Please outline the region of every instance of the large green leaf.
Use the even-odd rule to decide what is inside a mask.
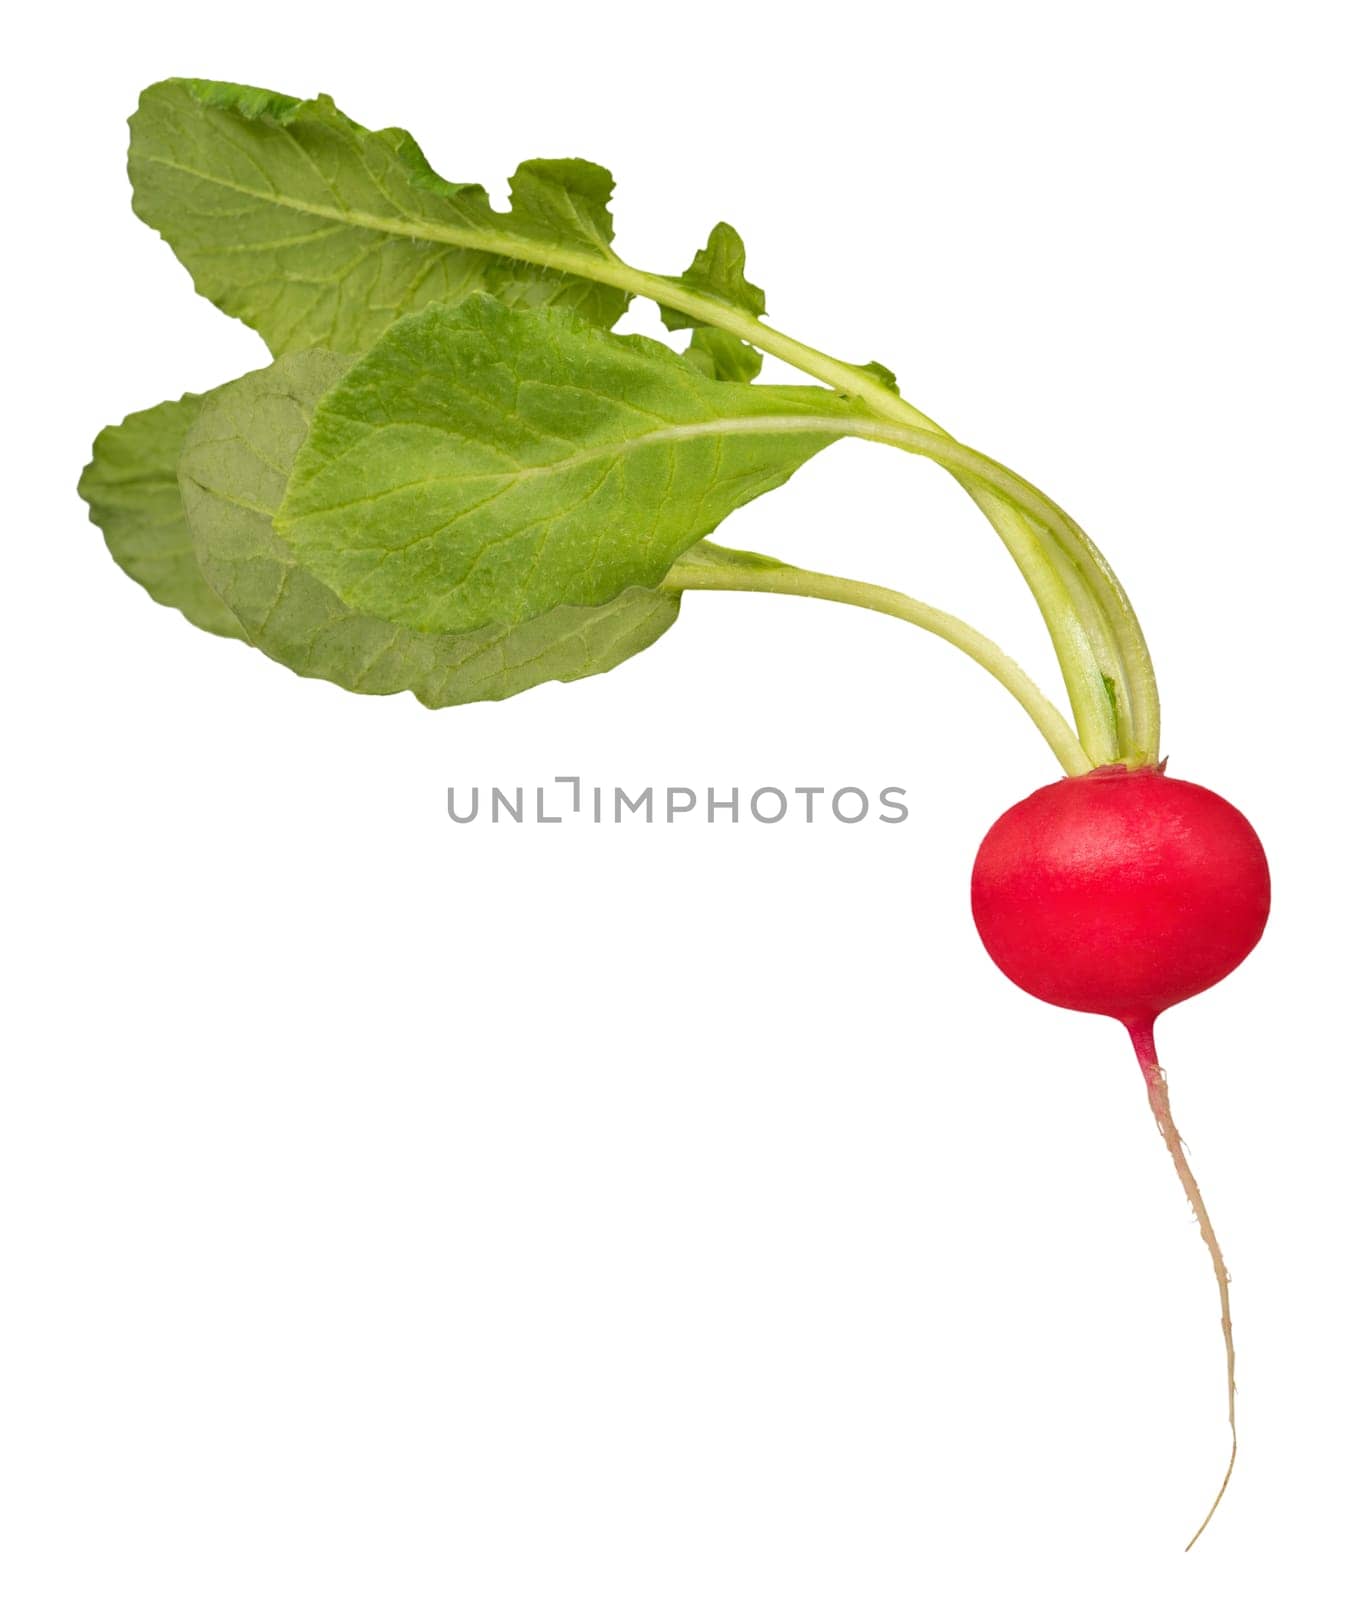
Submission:
[[[316,401],[349,367],[349,358],[322,350],[292,355],[209,394],[185,444],[180,467],[182,493],[202,570],[242,622],[252,643],[301,675],[324,678],[352,690],[380,695],[408,690],[430,707],[504,698],[552,679],[569,681],[608,670],[652,643],[678,616],[678,597],[661,591],[631,589],[603,607],[560,607],[515,628],[499,622],[457,635],[414,632],[353,610],[296,561],[294,553],[273,531],[272,518],[280,502],[292,460],[304,440]]]
[[[201,629],[226,637],[244,638],[239,622],[206,583],[196,559],[185,517],[177,477],[178,458],[184,441],[202,406],[202,396],[191,394],[127,416],[122,423],[103,428],[95,440],[92,458],[81,477],[78,488],[117,563],[159,603],[176,608]]]
[[[483,296],[455,308],[432,307],[402,320],[321,399],[275,525],[301,563],[362,612],[428,631],[466,631],[490,621],[524,621],[561,604],[601,605],[631,586],[655,587],[675,558],[740,506],[778,485],[835,436],[830,419],[851,416],[847,402],[821,389],[761,387],[712,381],[665,347],[642,337],[607,334],[561,312],[514,312]]]
[[[509,212],[495,213],[482,186],[442,180],[404,130],[369,131],[344,116],[326,95],[307,101],[228,83],[171,78],[146,90],[131,121],[130,173],[137,215],[161,233],[191,273],[200,293],[259,331],[275,354],[313,347],[362,352],[398,315],[433,302],[453,304],[480,289],[512,303],[565,305],[596,324],[610,328],[630,299],[623,290],[500,254],[501,244],[515,242],[537,257],[559,248],[601,261],[611,259],[610,174],[588,161],[526,161],[513,176]],[[494,241],[492,254],[473,246],[488,235]]]

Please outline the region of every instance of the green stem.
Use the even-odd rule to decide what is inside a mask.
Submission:
[[[1112,686],[1113,717],[1118,755],[1135,757],[1139,765],[1159,758],[1159,705],[1153,669],[1138,620],[1124,590],[1099,550],[1074,520],[1056,506],[1052,527],[1037,525],[1020,507],[968,473],[948,465],[948,470],[993,525],[1028,581],[1048,625],[1070,694],[1077,661],[1090,668],[1084,651],[1061,648],[1051,611],[1055,595],[1038,585],[1036,574],[1018,554],[1038,536],[1047,538],[1047,554],[1066,587],[1081,626],[1088,635],[1098,676]],[[901,419],[895,406],[885,406],[881,397],[866,395],[868,406],[951,440],[952,436],[932,419],[904,401]],[[1079,683],[1071,699],[1079,726],[1083,720],[1077,696],[1090,693],[1091,686]]]
[[[1097,611],[1061,559],[1053,544],[1017,504],[997,493],[967,472],[952,473],[993,526],[1032,592],[1051,638],[1080,735],[1096,766],[1114,763],[1123,756],[1114,702],[1108,691],[1107,663],[1113,657],[1091,622]]]
[[[1134,750],[1132,705],[1129,679],[1121,658],[1117,638],[1096,594],[1078,565],[1054,539],[1044,534],[1046,549],[1068,592],[1081,624],[1088,634],[1102,681],[1112,703],[1113,720],[1119,759],[1123,759]]]
[[[821,599],[856,606],[899,618],[948,641],[985,669],[1007,689],[1033,721],[1068,775],[1083,775],[1095,764],[1073,733],[1066,719],[1017,663],[990,639],[959,619],[904,594],[875,585],[772,562],[763,557],[725,550],[703,543],[677,559],[662,586],[678,590],[714,590],[771,593]]]
[[[1129,757],[1141,765],[1159,758],[1159,707],[1153,669],[1135,612],[1111,568],[1075,521],[1024,479],[982,456],[982,464],[996,468],[1000,481],[964,471],[935,451],[924,452],[948,467],[994,527],[1032,590],[1052,639],[1083,741],[1099,765]],[[872,374],[838,361],[762,323],[751,314],[706,298],[658,276],[630,268],[612,259],[622,287],[720,327],[866,404],[874,414],[955,444],[944,429]],[[1072,602],[1074,598],[1032,525],[1035,519],[1061,547],[1093,601],[1087,621]],[[1049,515],[1043,517],[1027,507],[1021,493],[1027,490]],[[578,260],[563,270],[583,272]]]
[[[1081,572],[1082,583],[1096,601],[1095,615],[1103,620],[1092,630],[1073,603],[1073,597],[1009,481],[1000,492],[983,475],[971,476],[951,466],[955,476],[993,526],[1031,589],[1052,639],[1082,740],[1097,765],[1131,756],[1141,763],[1158,755],[1158,701],[1152,721],[1155,752],[1123,740],[1116,714],[1117,703],[1130,710],[1135,675],[1144,701],[1148,683],[1153,699],[1154,679],[1143,639],[1122,587],[1075,523],[1056,507],[1044,530],[1060,543]],[[841,391],[859,399],[877,416],[954,443],[945,431],[881,380],[767,326],[749,313],[710,300],[658,276],[624,268],[630,275],[621,286],[722,328]],[[1113,664],[1117,666],[1116,695],[1110,695],[1106,679]],[[1032,487],[1001,468],[1016,487]],[[1105,650],[1095,643],[1116,631]],[[1151,736],[1151,725],[1143,718],[1140,733]]]
[[[1074,519],[1020,475],[941,432],[905,429],[901,438],[895,434],[887,441],[933,460],[948,468],[997,528],[1032,588],[1053,636],[1083,740],[1099,764],[1121,757],[1142,765],[1154,762],[1159,755],[1159,702],[1149,652],[1131,604],[1108,564]],[[1093,603],[1079,606],[1057,560],[1032,546],[1035,522],[1049,536]],[[1124,716],[1122,726],[1114,719],[1104,680],[1112,676]],[[1052,567],[1056,581],[1048,582],[1042,568]],[[1098,639],[1098,653],[1090,634],[1093,621]],[[1100,753],[1111,743],[1115,754]]]
[[[1158,757],[1158,701],[1154,699],[1154,678],[1139,628],[1135,629],[1136,661],[1144,661],[1154,713],[1144,724],[1139,718],[1131,749],[1119,749],[1112,701],[1085,622],[1054,558],[1032,531],[1036,523],[1055,539],[1063,555],[1071,561],[1077,549],[1094,550],[1076,524],[1052,500],[1015,472],[946,435],[925,427],[894,423],[851,412],[767,419],[738,426],[769,431],[827,431],[888,444],[932,460],[952,471],[972,491],[986,492],[1000,510],[1012,512],[1015,520],[1002,516],[1015,557],[1051,622],[1060,660],[1076,662],[1077,670],[1066,675],[1081,739],[1095,766],[1130,757],[1134,764],[1147,764]],[[1118,657],[1121,684],[1130,690],[1129,659],[1125,646]],[[1095,552],[1101,571],[1109,571]],[[1109,616],[1100,598],[1100,612]],[[1084,570],[1077,559],[1074,570]]]
[[[824,432],[881,442],[933,460],[957,473],[975,487],[989,490],[1021,518],[1024,536],[1016,555],[1046,610],[1053,614],[1057,637],[1064,640],[1073,659],[1090,662],[1088,673],[1068,677],[1081,742],[1095,767],[1136,755],[1119,749],[1111,697],[1096,661],[1089,631],[1049,548],[1032,533],[1035,522],[1050,532],[1071,522],[1056,504],[1018,475],[947,436],[925,428],[887,422],[852,407],[838,406],[836,410],[741,419],[721,425],[723,431],[784,433],[793,432]]]

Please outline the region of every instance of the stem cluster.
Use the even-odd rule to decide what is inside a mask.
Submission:
[[[950,471],[993,526],[1031,589],[1049,632],[1066,688],[1075,725],[1075,732],[1004,652],[953,618],[900,595],[879,607],[876,587],[812,576],[830,587],[829,598],[889,611],[956,642],[951,629],[960,630],[963,647],[1024,705],[1069,774],[1118,763],[1139,768],[1159,760],[1160,714],[1154,670],[1135,611],[1109,564],[1074,519],[1029,482],[992,459],[966,448],[874,374],[832,358],[770,327],[750,313],[661,277],[631,268],[612,255],[602,261],[565,251],[553,253],[542,264],[614,284],[725,330],[854,399],[875,426],[851,431],[936,461]],[[708,587],[691,580],[680,562],[669,577],[671,587]],[[766,587],[761,580],[737,585],[722,580],[711,587]]]

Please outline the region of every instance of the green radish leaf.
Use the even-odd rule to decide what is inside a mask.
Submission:
[[[182,493],[202,570],[240,619],[251,641],[272,658],[304,676],[319,677],[359,693],[388,694],[409,690],[429,708],[505,698],[553,679],[568,681],[607,671],[654,642],[678,617],[677,595],[632,588],[604,607],[558,607],[517,627],[495,622],[469,633],[446,635],[414,632],[352,609],[296,561],[293,550],[273,533],[272,519],[282,497],[290,467],[307,434],[315,403],[349,368],[350,358],[321,350],[286,356],[271,367],[228,384],[207,396],[183,450],[180,466]]]
[[[103,428],[94,442],[92,458],[79,480],[78,491],[89,506],[90,519],[100,528],[115,562],[159,603],[179,610],[189,621],[208,632],[231,638],[244,638],[240,624],[207,583],[196,560],[178,486],[177,465],[183,443],[203,404],[201,395],[188,395],[127,416],[122,423]]]
[[[706,246],[698,251],[691,266],[674,282],[759,318],[766,312],[765,292],[745,279],[746,252],[741,238],[735,229],[722,221],[713,228]],[[700,370],[715,378],[728,381],[751,382],[761,373],[762,353],[723,329],[711,328],[683,311],[661,305],[663,324],[672,331],[691,327],[696,330],[685,356]]]
[[[435,174],[411,135],[397,128],[373,133],[344,116],[326,95],[305,101],[228,83],[171,78],[146,90],[131,121],[130,171],[135,212],[163,236],[190,272],[199,292],[261,333],[274,354],[314,347],[361,352],[398,316],[431,303],[455,304],[476,291],[490,290],[511,303],[564,305],[596,325],[611,327],[629,303],[625,291],[474,247],[483,236],[514,241],[543,256],[556,249],[611,260],[610,174],[586,161],[526,161],[512,179],[510,211],[496,213],[481,185],[451,183]]]
[[[608,334],[558,311],[520,313],[482,295],[456,308],[432,307],[401,320],[321,399],[275,525],[301,563],[354,609],[425,631],[463,632],[491,622],[523,622],[558,605],[602,605],[632,586],[655,587],[677,555],[711,531],[734,509],[778,485],[833,438],[831,419],[851,416],[849,403],[827,391],[715,382],[663,345],[641,337]]]
[[[562,247],[578,244],[600,257],[609,256],[614,231],[609,208],[614,186],[612,174],[598,165],[579,159],[555,160],[535,159],[522,163],[510,181],[511,221],[535,238],[545,238]]]
[[[724,330],[710,327],[699,327],[694,332],[684,356],[697,370],[714,379],[722,381],[753,382],[760,374],[763,358],[758,350]]]
[[[766,297],[761,289],[747,281],[745,274],[746,253],[743,242],[736,229],[721,221],[712,230],[706,246],[697,252],[692,264],[674,283],[760,318],[766,312]],[[672,330],[701,326],[697,319],[676,308],[661,306],[661,315],[665,326]]]

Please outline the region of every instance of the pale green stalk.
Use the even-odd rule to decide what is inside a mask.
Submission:
[[[716,559],[708,559],[696,548],[675,562],[662,586],[671,589],[758,592],[821,599],[868,609],[906,621],[949,642],[989,672],[1012,695],[1040,731],[1068,775],[1082,775],[1095,765],[1063,716],[1021,667],[990,639],[956,617],[902,593],[868,583],[774,563],[735,562],[716,551]]]

